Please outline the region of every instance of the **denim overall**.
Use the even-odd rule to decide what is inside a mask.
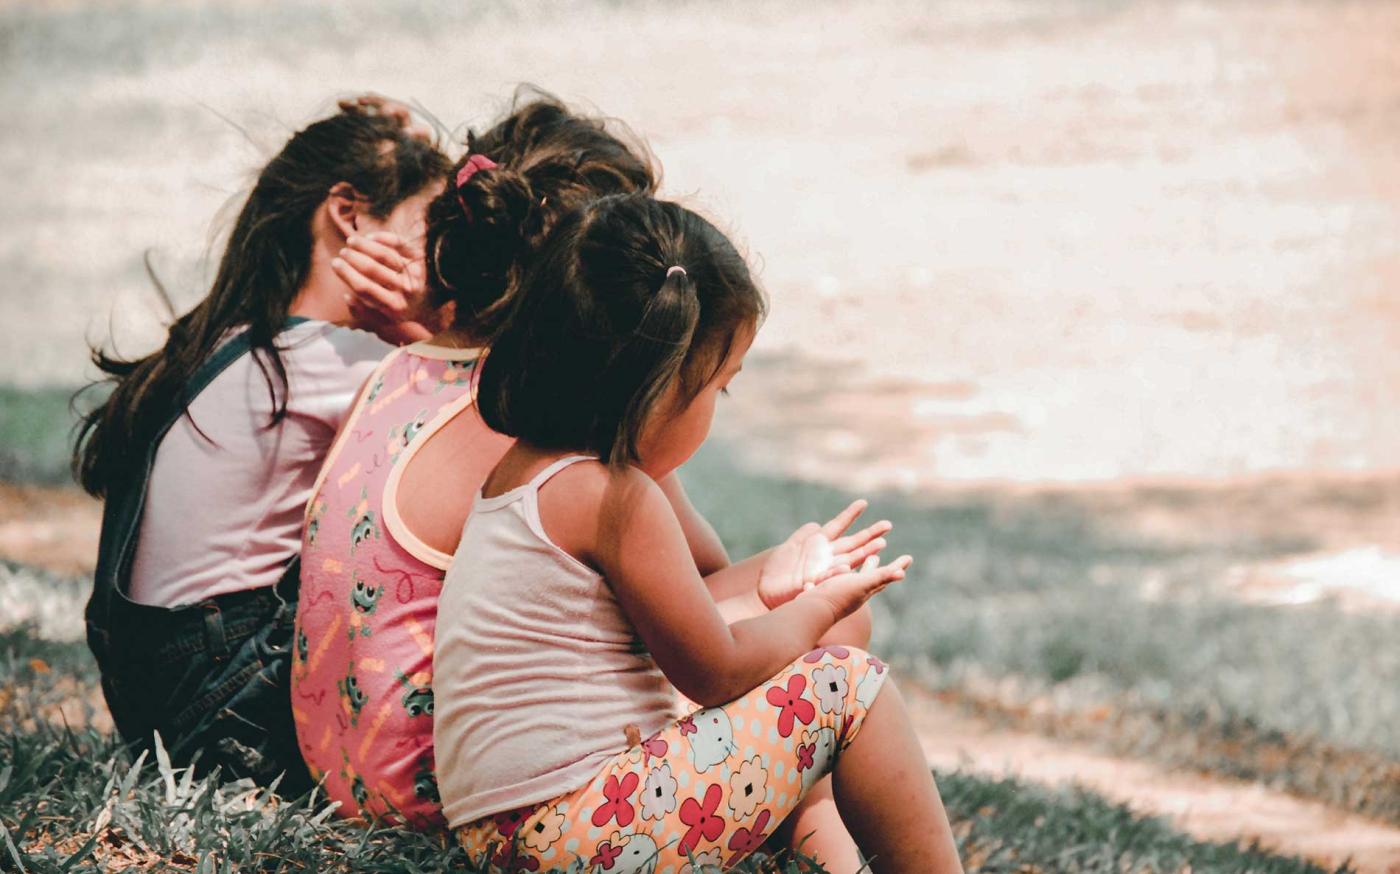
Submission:
[[[88,643],[100,668],[103,692],[120,736],[134,752],[153,748],[153,732],[158,732],[176,767],[193,763],[201,775],[218,766],[224,779],[248,777],[263,786],[283,774],[278,790],[289,797],[308,791],[312,784],[298,748],[290,703],[291,649],[299,583],[299,559],[293,558],[276,585],[222,595],[193,605],[170,608],[138,604],[126,597],[149,479],[159,443],[192,402],[225,368],[251,351],[246,335],[241,333],[216,350],[187,383],[176,404],[167,409],[138,462],[107,490],[93,591],[85,612]],[[306,319],[288,318],[284,330]]]

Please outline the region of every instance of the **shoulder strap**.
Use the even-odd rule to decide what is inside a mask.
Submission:
[[[532,492],[537,491],[551,478],[565,468],[581,461],[598,461],[597,457],[585,455],[573,455],[556,460],[541,471],[526,484],[527,490]]]

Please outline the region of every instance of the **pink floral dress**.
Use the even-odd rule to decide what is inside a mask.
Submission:
[[[341,802],[340,815],[399,821],[418,828],[442,827],[443,821],[434,774],[432,664],[437,602],[450,557],[417,540],[400,522],[394,499],[402,470],[419,445],[458,414],[473,415],[487,437],[475,445],[500,456],[510,443],[489,432],[471,407],[473,379],[479,352],[417,344],[392,352],[373,373],[325,461],[309,504],[303,536],[301,581],[291,685],[292,705],[300,749],[314,779],[322,780],[328,798]]]

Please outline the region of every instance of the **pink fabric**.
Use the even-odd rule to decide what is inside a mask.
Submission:
[[[327,797],[341,802],[340,815],[398,818],[418,828],[429,828],[443,823],[434,779],[432,665],[435,622],[443,571],[410,554],[385,525],[385,485],[409,447],[440,414],[448,418],[467,402],[476,354],[463,349],[465,361],[423,356],[412,345],[389,356],[374,376],[328,461],[307,513],[291,689],[300,748],[314,778],[323,778]]]
[[[435,738],[444,811],[451,826],[460,826],[485,816],[552,799],[588,783],[612,759],[632,745],[626,730],[630,724],[645,738],[663,730],[676,715],[675,691],[655,663],[602,577],[551,542],[541,524],[537,501],[539,487],[574,457],[549,466],[528,484],[491,498],[477,496],[442,591],[434,681],[437,704]]]
[[[392,347],[371,334],[313,320],[288,329],[280,337],[288,379],[287,416],[274,428],[267,427],[273,407],[264,378],[254,358],[246,355],[228,367],[191,404],[189,414],[176,422],[158,448],[150,482],[132,571],[130,597],[140,603],[172,607],[228,593],[273,585],[300,547],[304,510],[319,468],[362,383]]]

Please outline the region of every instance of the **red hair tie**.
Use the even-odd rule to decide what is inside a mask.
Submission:
[[[461,193],[461,189],[470,179],[473,175],[482,170],[489,170],[497,168],[498,164],[485,155],[477,154],[470,154],[458,172],[455,181],[459,202],[470,221],[470,211]]]

